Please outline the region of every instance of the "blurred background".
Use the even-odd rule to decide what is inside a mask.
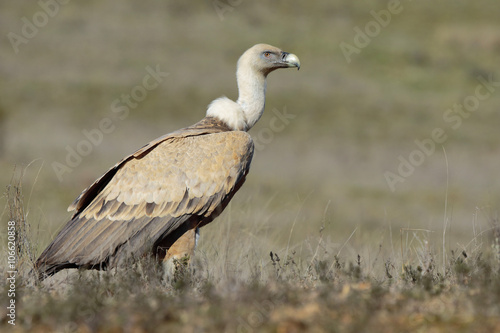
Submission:
[[[269,43],[299,56],[302,70],[280,70],[269,75],[265,115],[250,132],[258,144],[246,183],[220,218],[202,230],[199,253],[210,262],[223,263],[217,268],[225,272],[241,270],[245,263],[268,265],[270,250],[282,255],[292,252],[301,259],[339,254],[353,261],[359,253],[365,266],[377,269],[376,261],[419,259],[423,250],[441,255],[443,250],[479,250],[498,217],[500,198],[500,77],[499,73],[500,39],[499,2],[491,0],[467,1],[382,1],[317,1],[312,5],[303,1],[208,1],[192,3],[176,1],[92,1],[63,3],[49,1],[1,1],[0,6],[1,47],[0,52],[0,183],[4,190],[21,172],[26,212],[40,253],[71,215],[65,209],[81,191],[120,159],[156,137],[199,121],[212,100],[223,95],[236,100],[235,68],[238,57],[255,43]],[[414,141],[429,142],[435,129],[441,129],[444,139],[425,154]],[[157,88],[145,90],[143,81],[150,71],[161,71]],[[468,103],[470,108],[461,112],[453,106]],[[80,151],[79,157],[67,157],[70,152]],[[8,220],[7,208],[0,218]],[[109,126],[100,130],[104,118]]]

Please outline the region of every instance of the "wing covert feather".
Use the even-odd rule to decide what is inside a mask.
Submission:
[[[195,208],[199,207],[201,203],[205,204],[209,202],[209,198],[220,192],[225,195],[231,191],[240,178],[247,173],[253,150],[253,144],[249,135],[244,132],[222,132],[213,134],[169,140],[162,143],[141,158],[133,159],[124,164],[107,185],[89,206],[80,213],[81,216],[98,219],[107,216],[111,219],[121,220],[151,215],[147,213],[146,204],[151,203],[155,205],[154,215],[163,216],[169,215],[174,217],[185,214],[198,213]],[[190,200],[199,204],[187,204]]]

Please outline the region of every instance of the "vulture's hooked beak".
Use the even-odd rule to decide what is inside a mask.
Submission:
[[[294,54],[293,54],[286,52],[282,52],[282,62],[288,66],[286,67],[297,67],[299,71],[300,67],[300,61],[298,57]]]

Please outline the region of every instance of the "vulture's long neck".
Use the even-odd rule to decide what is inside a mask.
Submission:
[[[238,64],[237,75],[237,81],[239,92],[239,96],[237,102],[241,107],[243,111],[243,115],[248,129],[254,126],[263,114],[265,106],[266,84],[266,77],[262,72],[253,70],[250,66],[246,66],[246,64]]]
[[[238,130],[247,131],[254,126],[263,114],[265,105],[266,81],[266,74],[253,68],[250,63],[243,56],[238,62],[237,73],[236,73],[239,92],[239,99],[235,102],[226,97],[222,97],[215,100],[209,105],[207,112],[207,116],[216,118],[223,122],[227,127],[233,130]]]

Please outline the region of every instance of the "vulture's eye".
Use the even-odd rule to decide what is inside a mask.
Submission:
[[[264,52],[264,56],[267,58],[270,58],[271,56],[271,52]]]

